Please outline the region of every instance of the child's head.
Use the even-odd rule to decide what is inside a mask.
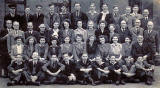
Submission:
[[[130,37],[125,37],[125,43],[130,43],[131,41]]]
[[[46,28],[45,24],[40,24],[39,26],[40,32],[44,32]]]
[[[70,37],[68,35],[66,38],[65,36],[64,42],[68,44],[69,42],[70,44]]]
[[[82,28],[83,24],[82,20],[78,20],[77,22],[77,26],[78,28]]]
[[[97,55],[95,59],[95,60],[97,63],[101,63],[102,61],[102,59],[100,55]]]
[[[68,29],[70,25],[70,21],[68,20],[64,20],[63,25],[65,29]]]
[[[33,52],[32,57],[33,60],[38,60],[39,58],[38,52]]]
[[[40,39],[40,44],[45,44],[46,41],[44,36],[41,36]]]
[[[110,24],[109,26],[109,30],[110,32],[114,32],[115,30],[115,25],[114,24]]]
[[[7,28],[12,28],[12,20],[6,20],[6,24]]]
[[[81,42],[83,41],[83,38],[81,34],[77,34],[76,37],[76,42],[80,43]]]
[[[50,59],[50,60],[54,62],[58,61],[58,58],[56,54],[53,54]]]
[[[102,34],[100,37],[99,35],[99,40],[101,44],[104,44],[105,42],[105,38]]]
[[[15,40],[18,45],[22,44],[23,42],[21,37],[16,37]]]
[[[88,54],[87,53],[83,53],[82,56],[82,60],[87,60],[88,58]]]
[[[65,61],[69,61],[70,57],[69,57],[68,53],[64,53],[63,56],[63,60]]]
[[[55,46],[56,46],[58,42],[57,39],[58,38],[53,37],[51,41],[52,45]]]
[[[20,62],[24,60],[23,59],[22,55],[18,54],[16,57],[16,61]]]
[[[54,29],[58,29],[59,27],[59,22],[54,22],[53,25]]]
[[[110,62],[111,63],[115,63],[116,61],[116,60],[115,56],[110,56],[110,60],[109,58]]]
[[[94,22],[90,20],[91,21],[88,21],[87,25],[88,23],[88,29],[93,29],[94,25]]]
[[[118,36],[116,35],[115,34],[112,38],[113,43],[118,43]]]
[[[100,21],[99,23],[99,27],[100,29],[104,29],[106,26],[106,22],[104,21]]]
[[[95,40],[96,37],[92,35],[92,36],[89,37],[89,41],[95,41],[96,39]]]

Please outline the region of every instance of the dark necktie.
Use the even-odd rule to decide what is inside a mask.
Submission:
[[[50,27],[53,28],[53,15],[50,15]]]

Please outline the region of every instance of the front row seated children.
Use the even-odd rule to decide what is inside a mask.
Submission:
[[[139,82],[139,80],[135,78],[136,70],[136,68],[133,58],[129,57],[128,57],[124,58],[124,59],[122,63],[123,63],[122,68],[122,76],[125,84],[126,81],[127,82]]]
[[[136,72],[136,77],[140,79],[140,81],[144,81],[147,85],[152,85],[153,79],[153,77],[154,73],[153,75],[154,71],[154,65],[148,64],[148,63],[146,59],[147,58],[142,57],[138,57],[137,61],[135,63],[136,69],[137,67]]]
[[[96,84],[105,83],[111,83],[111,80],[109,80],[109,75],[108,77],[109,72],[110,72],[108,68],[109,64],[110,63],[102,61],[102,59],[100,55],[98,55],[95,57],[95,61],[92,61],[93,71],[93,77],[95,81]]]
[[[12,82],[8,82],[7,85],[10,86],[14,85],[25,84],[25,83],[30,81],[30,80],[27,73],[27,68],[26,64],[23,59],[21,55],[17,55],[15,60],[8,66],[9,76],[9,77],[11,81]]]
[[[52,55],[48,62],[42,67],[43,71],[45,72],[46,80],[45,79],[44,84],[54,84],[60,82],[61,81],[60,77],[61,79],[61,72],[64,70],[65,66],[59,62],[59,60],[57,56],[56,55]]]
[[[75,75],[76,69],[76,64],[73,59],[72,56],[69,56],[68,53],[64,53],[62,57],[64,57],[62,59],[62,63],[65,67],[65,68],[62,72],[62,76],[60,76],[64,79],[62,80],[67,84],[75,84],[76,82],[76,73]]]
[[[45,61],[40,60],[39,56],[37,52],[34,52],[32,56],[32,59],[28,60],[27,67],[29,69],[27,69],[30,80],[31,80],[30,83],[27,84],[34,85],[38,85],[39,87],[40,83],[42,83],[45,77],[44,72],[42,70],[42,66],[43,66]]]
[[[122,71],[122,67],[121,69],[122,65],[122,64],[117,61],[119,60],[116,60],[115,56],[110,56],[109,60],[109,64],[108,68],[110,72],[109,75],[109,79],[110,77],[113,83],[114,81],[116,85],[117,85],[121,84],[119,83],[124,84],[124,80],[122,78],[122,73],[121,75]]]
[[[77,79],[81,84],[86,85],[90,83],[94,86],[96,85],[94,82],[94,81],[91,76],[92,70],[92,66],[90,60],[88,58],[88,54],[87,53],[83,53],[81,57],[81,59],[82,60],[78,61],[77,68],[77,72],[78,78]]]

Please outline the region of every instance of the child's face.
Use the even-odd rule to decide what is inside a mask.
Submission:
[[[39,6],[36,8],[37,12],[39,12],[40,13],[42,9],[43,8]]]
[[[66,37],[64,41],[66,42],[64,43],[69,43],[70,42],[70,38],[68,37]]]
[[[52,40],[52,45],[57,45],[57,40]]]
[[[54,29],[58,29],[59,25],[59,24],[60,23],[56,22],[53,24],[54,28]]]
[[[45,26],[41,26],[39,27],[41,32],[44,32],[45,30]]]
[[[7,28],[11,28],[12,26],[12,21],[11,20],[7,20],[6,24]]]
[[[82,38],[79,36],[77,36],[76,41],[78,42],[82,42]]]
[[[16,58],[17,61],[20,62],[23,60],[21,55],[17,55]]]
[[[114,26],[110,26],[109,29],[111,32],[114,32],[115,29]]]
[[[32,58],[34,60],[38,60],[39,57],[38,53],[33,53]]]
[[[130,43],[131,42],[130,38],[126,37],[125,39],[125,43]]]
[[[118,13],[119,12],[119,8],[118,7],[114,7],[113,12]]]
[[[143,57],[138,57],[138,59],[137,60],[141,62],[143,61]]]
[[[115,57],[116,56],[111,56],[110,59],[110,63],[115,63],[116,62]]]
[[[54,62],[58,60],[57,56],[56,55],[52,55],[51,59],[50,57],[51,61],[53,61]]]
[[[99,39],[101,44],[104,44],[105,42],[105,38],[101,38]]]
[[[78,21],[77,24],[77,25],[80,29],[82,26],[82,21]]]
[[[21,44],[22,42],[22,40],[21,39],[17,39],[17,44]]]
[[[118,37],[116,36],[114,36],[112,40],[115,44],[116,43],[118,42]]]
[[[93,22],[89,22],[88,24],[88,28],[91,29],[95,26],[94,25]]]
[[[45,44],[45,38],[41,38],[40,40],[40,44]]]
[[[105,23],[100,23],[100,29],[104,29],[105,27]]]
[[[82,60],[87,60],[88,59],[88,55],[87,54],[83,54],[82,56]]]
[[[102,58],[99,56],[96,57],[96,62],[99,63],[103,62],[102,61]]]
[[[94,41],[95,40],[94,36],[92,36],[88,39],[91,41]]]
[[[64,26],[65,28],[69,28],[69,23],[68,22],[64,22]]]
[[[33,44],[34,43],[34,39],[32,38],[29,39],[29,44]]]
[[[64,61],[69,61],[69,57],[68,54],[64,54],[63,57]]]

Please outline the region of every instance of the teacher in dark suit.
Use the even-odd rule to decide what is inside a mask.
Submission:
[[[88,19],[88,18],[86,14],[81,11],[81,7],[80,3],[75,3],[75,7],[74,5],[75,10],[72,14],[71,12],[71,25],[72,23],[71,27],[74,29],[78,28],[77,27],[77,22],[78,20],[82,20],[82,22],[85,29],[87,27],[86,23],[87,25]]]

